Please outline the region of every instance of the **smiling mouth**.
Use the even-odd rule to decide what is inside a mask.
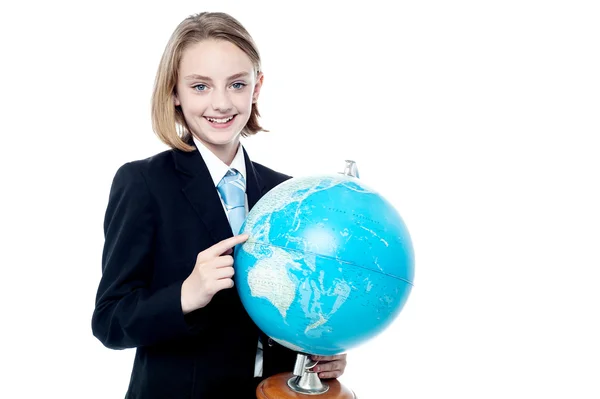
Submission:
[[[225,118],[219,118],[203,117],[206,119],[210,122],[212,123],[219,124],[225,124],[231,121],[236,115],[232,115],[232,116]]]

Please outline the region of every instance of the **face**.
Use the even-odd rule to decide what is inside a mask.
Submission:
[[[183,53],[179,68],[179,76],[174,97],[175,105],[181,106],[186,122],[193,135],[202,142],[226,163],[231,162],[237,150],[240,135],[250,116],[252,105],[257,100],[263,78],[261,74],[257,77],[252,61],[242,50],[232,43],[222,40],[205,40],[188,47]]]

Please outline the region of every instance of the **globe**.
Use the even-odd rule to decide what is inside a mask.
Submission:
[[[410,235],[400,215],[388,201],[356,177],[341,174],[291,178],[277,186],[260,199],[249,213],[239,232],[249,234],[248,240],[236,247],[234,258],[235,275],[234,280],[241,300],[249,315],[263,332],[282,345],[301,353],[317,355],[332,355],[345,352],[372,338],[384,330],[397,316],[404,306],[411,291],[414,275],[414,254]]]

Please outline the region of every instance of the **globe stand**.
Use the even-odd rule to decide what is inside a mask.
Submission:
[[[256,390],[257,399],[297,399],[306,398],[306,396],[315,396],[319,399],[356,399],[355,394],[349,389],[344,386],[336,379],[331,379],[326,383],[320,380],[316,372],[311,370],[319,363],[309,359],[307,355],[298,353],[296,362],[293,373],[281,373],[268,378],[262,381],[258,386]]]
[[[316,372],[312,370],[318,363],[317,361],[310,360],[307,355],[298,353],[294,369],[294,376],[288,380],[287,384],[293,391],[304,394],[311,395],[316,395],[324,393],[329,390],[328,384],[321,381]]]

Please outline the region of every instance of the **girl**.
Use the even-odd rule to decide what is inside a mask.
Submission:
[[[202,13],[186,19],[178,26],[167,45],[159,66],[152,101],[152,121],[155,132],[171,149],[144,160],[130,162],[120,167],[113,180],[104,224],[105,240],[102,263],[103,270],[92,320],[93,334],[106,346],[113,349],[137,348],[127,398],[255,398],[255,389],[261,378],[293,370],[296,354],[279,345],[259,331],[245,311],[233,286],[233,269],[232,247],[247,240],[248,235],[237,235],[241,217],[268,191],[290,177],[250,161],[239,138],[262,131],[256,104],[263,81],[259,54],[251,37],[238,21],[225,13]],[[320,378],[337,378],[343,373],[346,363],[345,355],[320,358]],[[242,203],[233,204],[229,193],[241,189]]]

